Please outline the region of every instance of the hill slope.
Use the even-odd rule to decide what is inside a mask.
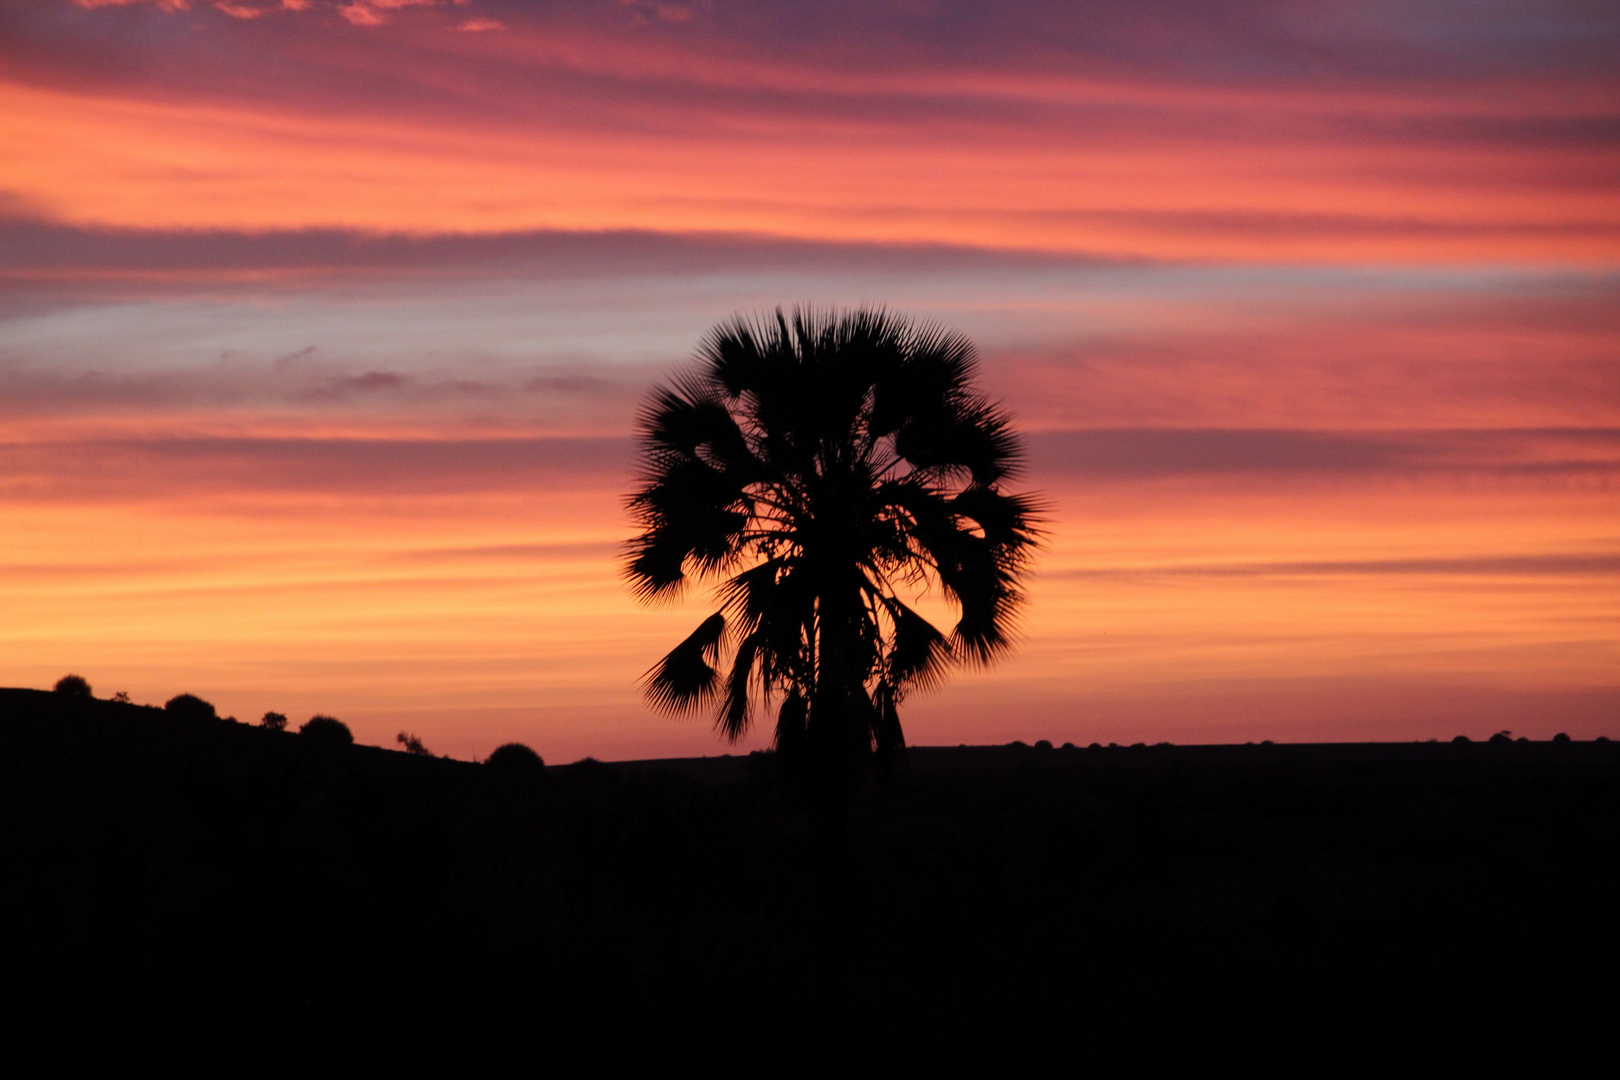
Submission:
[[[1476,1023],[1555,1008],[1572,1025],[1603,1007],[1582,983],[1608,979],[1618,953],[1612,919],[1620,892],[1620,755],[1611,744],[1174,748],[1043,752],[1018,748],[918,749],[911,771],[858,799],[845,907],[828,913],[809,874],[811,839],[765,756],[681,769],[681,763],[578,764],[520,778],[477,765],[312,740],[224,722],[178,722],[158,709],[0,690],[0,857],[5,863],[0,960],[15,978],[93,1007],[246,1010],[264,1006],[359,1020],[423,1012],[546,1017],[561,1030],[627,1017],[771,1027],[828,1007],[851,1022],[962,1039],[996,1024],[1049,1024],[1090,1039],[1145,1037],[1171,1020],[1184,1036],[1266,1022],[1329,1032]]]

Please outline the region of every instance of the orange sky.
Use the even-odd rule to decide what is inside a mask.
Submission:
[[[556,11],[503,3],[136,3],[45,3],[0,14],[0,565],[5,577],[0,685],[47,685],[68,669],[151,702],[190,689],[234,714],[335,712],[377,744],[408,728],[438,751],[471,757],[518,737],[554,760],[719,752],[706,728],[650,715],[633,684],[702,611],[637,609],[616,578],[635,404],[720,318],[785,302],[881,303],[967,331],[982,347],[985,382],[1031,433],[1029,485],[1054,505],[1021,648],[1009,662],[908,703],[912,741],[1334,739],[1610,733],[1620,709],[1620,121],[1610,25],[1573,9],[1415,7],[1396,22],[1358,5],[1024,5],[991,20],[971,5],[587,4]]]

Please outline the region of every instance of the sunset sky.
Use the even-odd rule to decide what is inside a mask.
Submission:
[[[657,716],[640,701],[637,678],[710,609],[638,606],[619,578],[637,403],[723,318],[789,304],[879,305],[966,332],[980,347],[984,388],[1009,405],[1028,441],[1022,487],[1051,505],[1019,648],[1007,661],[910,700],[903,716],[912,743],[1285,741],[1620,734],[1620,9],[1605,3],[1066,3],[384,0],[19,0],[0,14],[0,685],[45,687],[68,670],[152,704],[189,690],[234,716],[335,714],[376,745],[404,730],[459,758],[519,739],[554,761],[725,753],[705,723]]]

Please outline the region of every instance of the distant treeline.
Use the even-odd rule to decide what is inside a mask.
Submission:
[[[181,720],[239,722],[235,717],[220,717],[214,704],[188,692],[171,697],[162,708],[164,713]],[[317,713],[297,727],[295,733],[330,743],[345,745],[354,743],[352,731],[340,719]],[[506,743],[491,753],[491,761],[519,767],[542,767],[543,762],[535,751],[521,743]],[[52,692],[65,698],[88,702],[95,700],[90,682],[80,675],[71,673],[56,681]],[[421,756],[431,756],[431,752],[417,735],[402,731],[395,738],[405,752]],[[284,713],[267,710],[258,721],[259,727],[276,732],[288,731],[289,719]],[[110,704],[132,705],[128,692],[119,691],[108,700]]]

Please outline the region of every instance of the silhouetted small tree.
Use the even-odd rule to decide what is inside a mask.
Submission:
[[[541,755],[522,743],[512,742],[497,747],[486,760],[486,766],[507,775],[517,776],[524,775],[539,775],[545,766]]]
[[[167,701],[164,707],[166,712],[178,719],[195,720],[217,720],[218,716],[214,705],[190,693],[183,693]]]
[[[1566,733],[1561,732],[1554,735],[1552,741],[1555,743],[1568,743],[1571,741],[1570,736]]]
[[[125,691],[117,691],[109,700],[116,703],[127,704],[131,703],[130,695]]]
[[[268,711],[261,717],[260,726],[270,730],[280,732],[285,730],[289,719],[283,714],[273,711]]]
[[[403,748],[406,753],[421,756],[432,756],[431,752],[419,738],[413,734],[401,731],[396,736],[396,740]]]
[[[353,735],[347,725],[334,717],[323,715],[315,715],[299,727],[298,733],[321,742],[343,745],[353,744]]]
[[[79,698],[88,698],[93,697],[91,687],[87,680],[78,674],[69,674],[56,681],[54,691],[65,696]]]

